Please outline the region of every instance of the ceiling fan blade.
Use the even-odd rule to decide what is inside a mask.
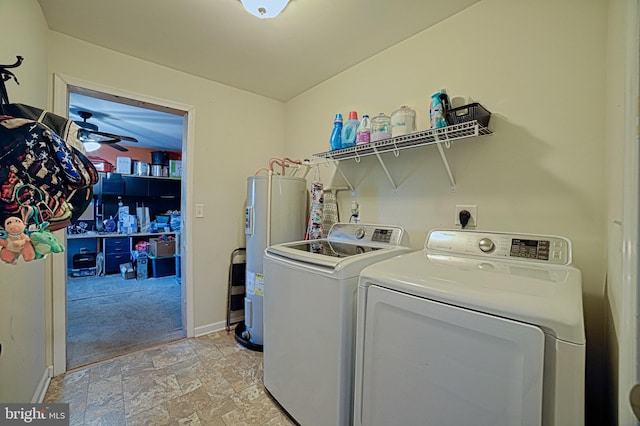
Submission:
[[[85,142],[95,142],[103,144],[111,144],[120,142],[121,140],[120,138],[114,135],[112,136],[107,136],[91,130],[84,129],[80,129],[78,132],[78,137],[80,141]]]
[[[118,139],[124,141],[137,143],[139,141],[138,140],[132,137],[128,136],[118,135],[110,133],[95,131],[90,131],[90,133],[98,135],[115,139]]]
[[[118,143],[113,143],[115,144],[110,144],[106,145],[108,146],[122,152],[127,152],[129,151],[127,148],[117,144]]]

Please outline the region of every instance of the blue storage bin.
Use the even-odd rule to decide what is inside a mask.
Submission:
[[[160,277],[171,276],[176,274],[176,269],[175,256],[165,257],[156,257],[149,254],[148,257],[151,262],[152,270],[152,278]]]

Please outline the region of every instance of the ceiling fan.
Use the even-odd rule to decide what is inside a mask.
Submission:
[[[85,148],[88,152],[93,151],[99,148],[101,144],[105,144],[113,148],[126,153],[128,149],[118,144],[119,142],[124,141],[137,143],[139,141],[132,137],[103,132],[100,132],[98,126],[92,123],[87,122],[93,115],[91,112],[79,110],[78,114],[84,121],[74,121],[80,128],[78,132],[78,139],[83,142]]]

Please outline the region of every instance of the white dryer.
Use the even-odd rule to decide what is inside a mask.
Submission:
[[[264,385],[272,396],[300,424],[306,426],[345,426],[351,424],[353,416],[353,370],[355,346],[356,295],[359,274],[363,268],[379,261],[410,251],[407,237],[402,227],[383,225],[338,223],[333,225],[326,239],[277,244],[266,249],[264,259]]]
[[[585,342],[580,271],[571,266],[571,243],[563,237],[466,231],[433,230],[428,235],[424,250],[403,255],[368,266],[361,273],[358,290],[354,422],[357,426],[400,425],[474,426],[493,425],[582,425],[584,421]]]

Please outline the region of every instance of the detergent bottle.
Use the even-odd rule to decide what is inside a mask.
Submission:
[[[449,108],[450,104],[446,89],[442,89],[431,96],[430,109],[430,114],[431,128],[439,128],[446,127],[447,123],[445,117],[446,112]]]
[[[342,132],[342,148],[346,148],[356,145],[357,131],[360,124],[356,110],[349,113],[349,119],[344,125]]]
[[[334,126],[330,138],[330,150],[342,149],[342,139],[343,119],[342,114],[338,113],[335,117],[334,122]]]
[[[362,118],[360,125],[357,130],[357,137],[356,144],[362,144],[369,143],[371,139],[371,123],[368,115],[364,114]]]

